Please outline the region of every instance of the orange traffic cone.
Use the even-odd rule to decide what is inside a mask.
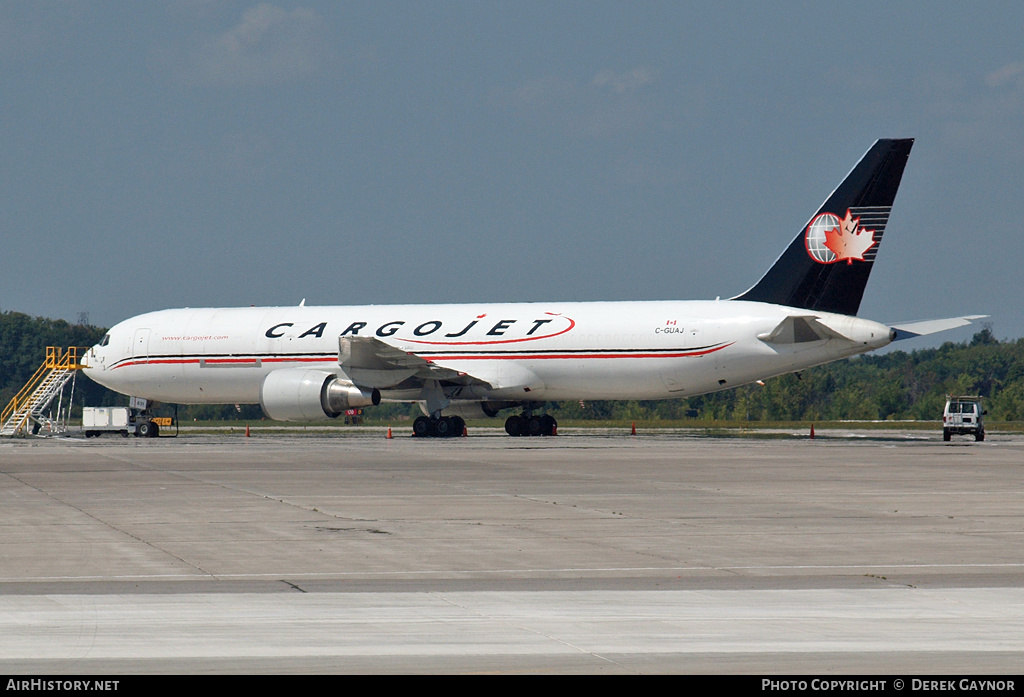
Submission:
[[[636,429],[635,422],[632,423],[631,434],[633,436],[637,435]]]
[[[468,429],[464,424],[462,436],[464,437],[468,437]]]
[[[389,425],[386,438],[388,439],[392,439],[392,429]]]
[[[815,438],[815,432],[813,423],[812,422],[810,429],[810,438],[813,439]]]
[[[246,430],[245,435],[246,437],[250,437],[250,428],[248,424],[246,426]]]

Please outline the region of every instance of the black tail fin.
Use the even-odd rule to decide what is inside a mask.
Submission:
[[[914,139],[880,139],[874,144],[805,226],[785,251],[756,285],[743,294],[733,299],[777,304],[817,311],[853,315],[857,313],[890,213]]]

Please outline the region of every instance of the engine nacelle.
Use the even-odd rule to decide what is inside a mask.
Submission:
[[[339,379],[334,373],[315,369],[295,368],[272,371],[265,378],[260,391],[260,403],[264,412],[270,419],[284,421],[319,420],[337,417],[347,409],[380,404],[380,393],[377,389],[367,390],[356,386],[350,382]]]

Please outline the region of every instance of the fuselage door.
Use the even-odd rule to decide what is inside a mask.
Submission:
[[[704,357],[699,355],[682,358],[676,358],[664,363],[658,371],[668,393],[681,393],[692,389],[699,381],[702,370],[706,368]],[[671,338],[666,347],[676,348],[682,351],[687,351],[699,348],[703,333],[701,324],[697,320],[685,321],[681,320],[677,322],[671,321],[659,331]]]
[[[147,328],[140,328],[135,331],[133,340],[132,351],[132,356],[136,358],[148,358],[149,354],[149,346],[151,329]]]

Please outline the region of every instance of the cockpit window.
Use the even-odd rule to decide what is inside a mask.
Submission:
[[[109,334],[105,334],[99,343],[100,347],[106,346],[109,344],[110,340],[110,336]]]

